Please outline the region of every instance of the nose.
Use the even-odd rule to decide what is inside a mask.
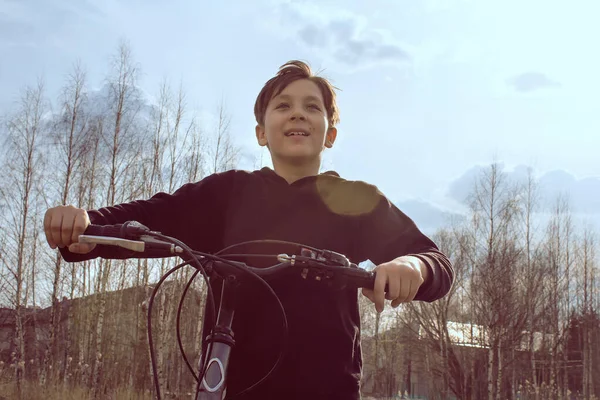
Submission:
[[[290,120],[292,121],[299,120],[303,121],[306,119],[305,116],[300,109],[296,108],[291,114],[290,116]]]

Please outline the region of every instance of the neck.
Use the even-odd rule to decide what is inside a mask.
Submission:
[[[306,163],[306,162],[295,164],[275,159],[272,160],[275,173],[285,179],[290,184],[305,177],[318,175],[320,166],[320,159],[316,159],[314,162]]]

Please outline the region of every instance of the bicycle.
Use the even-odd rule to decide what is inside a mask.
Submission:
[[[112,225],[89,225],[85,231],[79,238],[79,242],[120,247],[113,258],[119,259],[130,258],[160,258],[178,256],[184,261],[163,275],[152,292],[148,309],[148,339],[157,400],[161,400],[160,388],[152,337],[151,314],[155,296],[162,283],[174,272],[188,265],[197,269],[184,288],[177,313],[177,335],[179,349],[186,364],[197,383],[195,400],[221,400],[225,398],[227,386],[227,370],[230,353],[235,344],[234,333],[231,328],[234,315],[234,295],[236,287],[244,283],[244,276],[250,276],[260,282],[275,298],[283,315],[284,327],[284,347],[287,340],[287,320],[282,303],[264,278],[274,276],[294,268],[302,279],[313,279],[338,290],[347,287],[359,287],[373,288],[376,273],[362,269],[347,259],[344,255],[328,250],[318,249],[298,243],[274,240],[258,240],[237,244],[269,243],[291,245],[297,248],[297,254],[263,254],[257,256],[277,259],[278,263],[267,268],[256,268],[227,258],[258,255],[252,254],[221,255],[226,249],[214,254],[195,251],[179,240],[153,231],[136,221],[129,221],[122,224]],[[206,344],[206,351],[201,352],[197,375],[184,352],[179,330],[180,314],[183,302],[190,286],[199,273],[202,273],[208,288],[207,296],[213,308],[213,327],[208,335],[203,339]],[[209,279],[210,275],[210,279],[221,280],[223,285],[218,309],[214,309],[214,296]],[[251,390],[273,373],[281,361],[283,350],[280,349],[277,361],[268,373],[262,379],[240,392],[236,396]]]

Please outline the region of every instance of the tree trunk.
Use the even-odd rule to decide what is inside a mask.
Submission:
[[[95,333],[95,339],[94,348],[96,353],[92,355],[94,358],[94,371],[92,381],[93,394],[96,399],[103,391],[103,377],[104,373],[103,368],[103,339],[105,322],[106,302],[106,292],[111,269],[112,261],[110,260],[103,260],[100,264],[104,264],[104,267],[99,275],[99,290],[97,294],[97,308],[98,312],[97,317]]]
[[[202,336],[203,326],[203,318],[197,317],[197,320],[194,331],[194,336],[193,340],[194,346],[194,357],[192,360],[196,361],[192,365],[197,371],[200,370],[198,366],[200,362],[201,358],[201,354],[203,338]],[[199,310],[205,310],[207,287],[207,285],[203,282],[200,290],[201,294],[201,302],[199,306]],[[192,382],[192,393],[196,393],[196,382]]]
[[[21,399],[21,382],[25,375],[26,366],[25,357],[24,307],[26,307],[28,298],[29,280],[28,268],[31,264],[32,258],[30,251],[32,247],[31,226],[36,217],[35,213],[39,193],[36,190],[41,180],[41,166],[42,158],[39,148],[39,138],[42,133],[42,117],[45,111],[43,97],[43,85],[40,81],[35,89],[27,88],[21,100],[21,105],[17,112],[7,120],[7,152],[4,159],[4,173],[2,177],[7,182],[0,186],[0,192],[5,220],[3,236],[10,244],[11,252],[2,255],[1,260],[12,280],[10,286],[13,291],[7,294],[14,306],[15,324],[14,349],[14,370],[18,394]],[[35,238],[35,229],[32,234]]]
[[[488,378],[487,376],[488,396],[488,400],[495,400],[494,391],[494,369],[495,353],[496,353],[495,349],[495,345],[491,345],[488,351],[487,370]]]
[[[503,397],[502,383],[503,375],[503,365],[502,361],[503,356],[502,339],[501,337],[498,341],[497,356],[497,368],[496,391],[496,400],[501,400]]]
[[[166,354],[166,342],[165,340],[167,336],[166,331],[166,323],[168,311],[167,308],[167,292],[169,288],[162,287],[160,294],[159,300],[158,323],[156,327],[156,337],[158,338],[156,359],[157,363],[156,367],[160,390],[163,392],[166,387],[166,377],[165,370],[166,366],[165,359],[167,359]],[[166,260],[161,260],[161,264],[164,266]],[[164,273],[164,267],[161,267],[161,273]]]

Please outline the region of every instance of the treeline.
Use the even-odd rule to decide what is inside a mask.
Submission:
[[[585,222],[576,223],[566,194],[554,199],[541,199],[540,189],[532,172],[526,181],[511,181],[498,164],[492,164],[484,170],[474,183],[468,201],[469,211],[466,221],[450,224],[435,235],[435,240],[452,259],[456,272],[456,283],[449,295],[436,303],[413,303],[388,318],[385,326],[379,326],[366,357],[373,374],[373,394],[391,396],[399,391],[427,396],[431,399],[536,399],[594,399],[600,395],[600,327],[600,275],[598,267],[597,241],[593,228]],[[551,217],[541,219],[542,213]]]
[[[74,66],[57,101],[48,101],[42,83],[25,89],[17,108],[5,115],[0,133],[4,139],[0,191],[0,317],[0,387],[16,398],[64,398],[151,398],[153,384],[148,350],[146,313],[151,292],[160,276],[175,265],[173,260],[96,260],[67,264],[45,244],[42,219],[47,208],[62,203],[90,209],[146,197],[160,191],[171,192],[184,183],[198,180],[210,173],[235,168],[240,152],[229,136],[229,117],[222,103],[215,116],[216,124],[208,129],[187,106],[184,88],[172,89],[166,82],[158,89],[157,100],[150,106],[139,89],[139,69],[126,45],[118,47],[101,90],[92,92],[83,67]],[[456,272],[456,283],[448,296],[432,304],[414,303],[377,316],[372,304],[362,297],[364,377],[364,394],[381,397],[403,393],[435,399],[591,399],[600,394],[600,327],[598,308],[600,301],[597,244],[592,228],[576,224],[566,198],[542,199],[533,173],[526,182],[510,182],[499,166],[492,163],[473,185],[466,222],[452,222],[433,238],[452,259]],[[179,298],[193,271],[182,269],[172,277],[156,298],[152,323],[161,391],[182,397],[194,390],[194,381],[180,355],[175,328]],[[197,363],[201,329],[200,313],[205,295],[202,281],[197,279],[179,317],[183,347],[192,365]],[[539,221],[540,213],[551,214],[549,221]],[[554,205],[549,209],[543,205],[549,200]]]
[[[146,322],[142,305],[147,305],[148,289],[175,261],[124,261],[96,260],[79,263],[65,263],[58,252],[47,247],[43,230],[43,214],[50,207],[65,203],[88,209],[149,197],[158,192],[172,192],[184,183],[200,180],[208,174],[234,168],[240,152],[230,138],[230,117],[223,103],[219,104],[214,123],[208,127],[188,108],[183,87],[173,90],[166,81],[158,90],[155,103],[150,105],[139,88],[140,69],[126,44],[121,44],[113,57],[101,91],[91,91],[84,67],[76,65],[68,75],[59,98],[54,103],[47,99],[43,83],[25,88],[15,109],[4,114],[0,134],[4,140],[0,189],[0,306],[4,308],[0,318],[0,337],[4,342],[0,348],[0,378],[15,382],[15,396],[24,397],[22,383],[35,382],[39,385],[85,385],[95,397],[120,387],[130,387],[143,392],[151,387],[147,346],[137,349],[138,339],[145,342]],[[175,316],[166,306],[171,288],[157,299],[157,318],[152,327],[156,330],[161,383],[167,388],[169,374],[174,374],[173,385],[180,386],[184,366],[178,369],[166,365],[183,364],[168,356],[165,346],[174,352],[177,345],[171,329]],[[197,311],[183,322],[182,332],[190,334],[188,342],[199,342],[200,327]],[[173,280],[178,282],[190,277],[190,271],[182,270]],[[28,311],[50,306],[50,315]],[[127,294],[126,288],[142,288],[141,292]],[[131,365],[133,359],[144,360],[143,366]],[[200,282],[195,290],[203,290]]]

